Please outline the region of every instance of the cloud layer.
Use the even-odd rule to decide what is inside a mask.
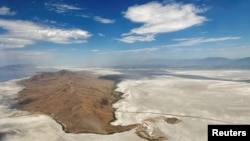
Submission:
[[[135,28],[132,29],[129,33],[123,34],[121,39],[117,39],[124,42],[131,43],[138,41],[153,41],[156,34],[161,33],[165,33],[172,32],[188,28],[195,25],[199,25],[206,21],[206,17],[201,16],[197,15],[206,11],[206,9],[197,8],[197,7],[191,4],[183,4],[175,3],[167,4],[163,4],[156,2],[151,2],[146,4],[140,5],[136,5],[128,8],[128,10],[124,13],[124,17],[130,20],[130,21],[143,24],[142,26]]]
[[[202,43],[206,43],[217,42],[229,40],[236,40],[242,38],[240,37],[233,37],[227,36],[229,37],[225,37],[209,38],[205,38],[201,37],[197,38],[188,38],[178,39],[174,39],[175,41],[179,41],[179,43],[177,44],[171,45],[174,46],[189,46],[198,45]]]
[[[17,48],[24,47],[27,45],[33,44],[38,41],[44,41],[48,42],[64,44],[75,43],[83,43],[87,41],[87,39],[92,35],[88,32],[80,29],[74,29],[68,30],[56,28],[47,27],[43,25],[39,25],[32,22],[19,20],[4,20],[0,19],[0,28],[1,28],[7,31],[3,34],[0,34],[0,48]]]

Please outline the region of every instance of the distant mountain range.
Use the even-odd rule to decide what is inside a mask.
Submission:
[[[131,67],[135,68],[139,67],[141,68],[156,67],[163,68],[161,67],[168,68],[188,68],[207,69],[250,69],[250,57],[237,59],[231,59],[220,57],[207,57],[209,58],[197,59],[181,59],[177,60],[171,59],[151,59],[139,62],[139,64],[137,61],[137,64],[125,64],[118,66],[121,67]]]

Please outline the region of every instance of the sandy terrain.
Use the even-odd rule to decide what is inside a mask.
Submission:
[[[52,117],[59,123],[63,125],[63,129],[67,132],[74,133],[87,133],[108,134],[130,130],[137,125],[119,126],[114,126],[110,125],[110,122],[115,120],[114,114],[114,110],[112,107],[112,103],[116,102],[120,97],[121,93],[116,92],[114,91],[115,85],[115,81],[101,79],[96,75],[86,72],[72,72],[63,70],[58,72],[52,73],[42,73],[34,76],[28,79],[22,80],[18,83],[27,87],[19,93],[21,93],[18,98],[20,106],[19,107],[20,109],[29,111],[33,113],[42,113],[48,115]]]
[[[250,96],[250,83],[248,83],[250,71],[243,71],[240,75],[240,70],[236,71],[218,71],[200,71],[196,70],[192,71],[179,71],[173,75],[175,76],[167,75],[156,76],[152,78],[144,78],[133,80],[125,80],[117,85],[118,89],[117,90],[123,93],[124,98],[113,105],[117,109],[115,113],[116,113],[117,120],[111,123],[114,125],[129,125],[135,123],[142,123],[146,129],[145,131],[152,137],[160,135],[153,132],[156,131],[161,132],[160,136],[167,138],[168,141],[207,141],[207,124],[249,124]],[[166,123],[164,119],[155,120],[159,116],[168,117],[173,117],[182,121],[174,125]],[[145,119],[153,119],[154,122],[147,120],[145,124]],[[222,76],[220,77],[213,77],[215,76]],[[198,77],[192,77],[196,75]]]

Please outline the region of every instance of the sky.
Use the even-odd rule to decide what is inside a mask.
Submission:
[[[250,57],[250,15],[250,0],[158,0],[154,1],[144,0],[102,0],[98,1],[88,0],[24,0],[20,1],[14,0],[0,0],[0,66],[16,64],[31,64],[52,66],[57,65],[86,66],[111,65],[132,63],[153,59],[188,59],[212,57],[241,58],[246,57]]]

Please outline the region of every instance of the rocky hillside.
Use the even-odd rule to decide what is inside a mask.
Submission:
[[[62,71],[50,73],[41,73],[34,76],[28,79],[23,80],[18,83],[23,85],[27,88],[20,92],[19,101],[20,106],[19,107],[20,109],[29,111],[33,113],[40,113],[44,114],[49,115],[54,118],[57,122],[61,124],[66,132],[77,133],[90,133],[107,134],[129,130],[135,127],[135,125],[125,126],[113,126],[109,124],[114,118],[114,110],[112,107],[112,103],[116,102],[120,97],[120,93],[113,91],[115,87],[115,82],[111,80],[106,80],[88,72],[73,72],[62,70]]]

